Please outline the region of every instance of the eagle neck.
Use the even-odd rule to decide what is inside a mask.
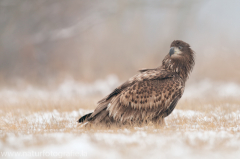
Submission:
[[[167,71],[170,72],[174,72],[178,74],[183,80],[185,83],[186,81],[187,80],[190,73],[192,69],[191,67],[186,65],[187,64],[182,64],[181,62],[177,62],[171,59],[167,59],[163,61],[162,68]]]

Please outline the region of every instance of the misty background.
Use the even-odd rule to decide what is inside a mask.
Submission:
[[[56,85],[60,83],[65,79],[70,77],[77,81],[89,82],[104,78],[110,74],[115,74],[122,82],[135,74],[142,68],[152,68],[160,66],[163,58],[169,51],[170,45],[173,40],[183,40],[190,44],[192,48],[196,53],[196,64],[190,77],[189,82],[191,83],[207,79],[224,82],[240,82],[240,55],[239,51],[240,31],[240,1],[236,0],[228,1],[218,0],[101,0],[22,0],[0,0],[0,87],[15,86],[24,81],[33,85],[43,86]]]

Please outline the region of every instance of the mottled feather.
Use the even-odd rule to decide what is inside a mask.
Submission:
[[[113,118],[118,121],[124,122],[128,120],[130,122],[131,120],[138,121],[146,120],[146,119],[150,120],[166,111],[173,100],[181,98],[183,92],[184,84],[181,78],[177,74],[176,77],[172,77],[163,79],[156,79],[138,82],[133,85],[118,95],[114,100],[110,102],[111,106],[106,109],[109,111],[109,116]]]

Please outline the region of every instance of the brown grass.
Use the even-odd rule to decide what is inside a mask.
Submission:
[[[109,145],[103,144],[95,135],[96,133],[119,134],[125,134],[127,135],[136,134],[140,131],[145,133],[150,136],[153,135],[157,136],[162,135],[167,137],[172,136],[180,136],[184,139],[184,143],[195,150],[204,149],[209,146],[209,141],[196,137],[193,143],[190,137],[186,137],[188,132],[218,132],[225,131],[235,136],[239,133],[239,129],[235,129],[240,123],[239,119],[230,114],[238,113],[240,103],[240,99],[217,99],[203,100],[199,99],[191,100],[182,100],[177,106],[174,113],[169,116],[166,120],[166,125],[161,127],[156,125],[150,124],[144,127],[129,127],[120,129],[115,127],[110,129],[97,127],[85,128],[76,122],[80,116],[94,109],[99,98],[63,100],[55,101],[49,100],[45,101],[36,99],[21,99],[19,104],[13,103],[3,103],[0,107],[0,113],[1,117],[0,126],[0,141],[3,145],[7,145],[13,149],[17,149],[14,145],[9,143],[9,134],[14,134],[16,137],[24,135],[33,135],[33,140],[23,140],[24,147],[43,146],[53,143],[58,144],[58,140],[52,136],[46,136],[47,134],[58,133],[70,134],[78,136],[84,134],[88,134],[92,143],[94,143],[101,147],[109,148]],[[212,151],[222,150],[222,149],[231,151],[236,149],[236,147],[227,146],[231,139],[232,138],[220,138],[214,141]],[[139,147],[139,143],[132,142],[122,146],[119,141],[114,143],[116,147],[123,155],[127,156],[128,149]],[[195,113],[195,115],[187,115],[188,111]],[[48,118],[44,118],[47,114]],[[38,122],[41,118],[42,122]]]
[[[35,133],[57,132],[61,130],[61,132],[78,132],[83,129],[76,122],[78,118],[86,112],[88,112],[94,109],[99,98],[85,98],[80,99],[63,99],[58,101],[33,99],[28,100],[23,98],[19,103],[9,103],[3,102],[0,107],[0,113],[2,119],[0,123],[2,132],[7,133],[12,132],[16,133],[20,132],[25,134],[30,132],[34,134]],[[225,99],[207,99],[203,100],[199,99],[191,100],[184,100],[180,101],[176,108],[176,111],[180,110],[187,111],[191,110],[202,114],[189,117],[177,116],[179,114],[171,115],[166,119],[167,125],[163,128],[166,130],[171,130],[175,127],[179,127],[183,130],[187,129],[187,126],[191,126],[193,123],[197,123],[201,129],[208,130],[218,129],[222,126],[230,127],[234,127],[236,123],[231,123],[227,120],[225,118],[226,115],[239,111],[240,99],[233,99],[227,98]],[[41,122],[41,125],[36,125],[36,123],[31,123],[31,117],[33,114],[37,114],[36,118],[33,117],[33,120],[37,120],[37,117],[42,117],[45,113],[52,114],[48,122],[46,121]],[[200,119],[206,117],[211,118],[211,122],[202,120]],[[41,130],[35,131],[30,129],[31,126],[34,126]],[[73,112],[78,113],[73,116],[68,115]],[[154,130],[156,126],[149,124]],[[96,131],[93,127],[92,129],[87,131]],[[69,127],[66,126],[72,124],[75,126]],[[85,112],[80,111],[79,109],[86,110]],[[210,114],[214,112],[218,115]]]

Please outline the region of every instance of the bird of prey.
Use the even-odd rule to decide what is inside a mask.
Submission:
[[[94,111],[81,117],[78,121],[80,123],[89,123],[99,125],[128,125],[126,124],[135,125],[140,125],[151,122],[153,123],[160,124],[164,123],[164,118],[168,116],[175,108],[184,91],[186,81],[195,64],[194,59],[194,51],[191,49],[189,44],[180,40],[175,40],[171,43],[169,52],[162,61],[162,65],[153,69],[143,69],[137,74],[118,87],[111,93],[97,103],[99,104]]]

